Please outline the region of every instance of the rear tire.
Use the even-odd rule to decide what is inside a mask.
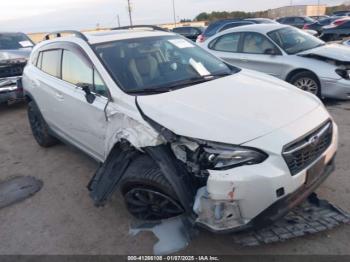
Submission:
[[[307,71],[303,71],[298,73],[297,73],[291,77],[289,82],[298,88],[313,94],[321,98],[321,86],[318,79],[313,73]]]
[[[30,101],[28,104],[28,117],[33,136],[37,142],[40,146],[45,148],[50,147],[58,143],[59,141],[49,133],[49,128],[42,115],[39,109],[34,101]]]
[[[124,197],[125,203],[130,214],[131,214],[138,219],[151,221],[171,218],[182,214],[184,211],[178,200],[172,187],[159,168],[153,160],[148,155],[142,155],[133,161],[127,170],[120,183],[121,192]]]

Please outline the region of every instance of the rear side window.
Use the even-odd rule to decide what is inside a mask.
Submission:
[[[241,33],[230,33],[232,34],[227,34],[220,37],[215,40],[209,44],[209,48],[213,50],[225,52],[238,52],[238,49],[241,36]]]
[[[62,50],[49,50],[47,51],[41,52],[41,54],[38,61],[41,65],[40,67],[42,71],[43,71],[53,76],[60,78],[60,64],[61,60]]]
[[[290,23],[294,23],[295,22],[295,18],[293,17],[288,17],[290,18],[285,18],[282,22],[282,23],[286,23],[289,24]]]

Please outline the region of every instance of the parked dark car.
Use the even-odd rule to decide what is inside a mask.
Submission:
[[[21,83],[21,77],[28,58],[34,45],[30,38],[23,33],[0,33],[0,103],[9,103],[18,101],[23,99],[23,91]]]
[[[319,20],[314,22],[315,23],[309,24],[304,25],[303,29],[308,30],[314,30],[321,34],[324,26],[328,26],[329,25],[335,21],[347,17],[338,17],[332,16],[334,17],[330,17]]]
[[[339,19],[335,21],[331,24],[327,26],[323,27],[323,30],[321,35],[320,38],[325,41],[334,41],[341,40],[346,37],[350,37],[350,16],[349,18],[345,18]]]
[[[252,24],[277,23],[275,21],[267,18],[250,18],[242,19],[238,18],[235,18],[231,19],[227,19],[219,20],[212,22],[202,34],[198,36],[197,41],[197,42],[201,43],[203,42],[210,37],[216,34],[225,30],[239,26],[247,25]]]
[[[204,29],[205,28],[199,27],[183,26],[185,27],[177,27],[172,30],[173,32],[184,36],[189,39],[193,41],[196,41],[197,37],[203,33]]]
[[[316,16],[308,16],[311,18],[315,20],[320,20],[325,19],[330,17],[327,15],[318,15]]]
[[[309,17],[305,16],[292,16],[288,17],[285,17],[277,19],[276,21],[282,24],[290,25],[301,29],[304,28],[305,25],[311,24],[315,22],[315,20]]]
[[[274,24],[278,23],[274,20],[267,18],[246,18],[248,19],[244,19],[244,21],[251,21],[257,24]]]
[[[344,11],[337,11],[333,12],[333,16],[349,16],[350,15],[350,11],[346,10],[342,10]]]

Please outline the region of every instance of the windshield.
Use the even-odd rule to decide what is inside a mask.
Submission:
[[[22,33],[0,33],[0,49],[7,50],[14,50],[33,46],[33,42],[24,34]]]
[[[122,40],[107,43],[97,44],[93,48],[113,78],[122,89],[127,93],[167,91],[193,84],[207,81],[230,74],[232,74],[232,70],[237,68],[231,68],[223,62],[186,39],[175,36],[162,36],[158,37],[152,37]]]
[[[323,41],[313,36],[306,32],[300,30],[293,27],[288,27],[273,31],[268,33],[268,36],[288,54],[294,54],[314,48],[324,45]]]
[[[313,23],[317,21],[316,20],[310,17],[304,17],[305,21],[309,23]]]

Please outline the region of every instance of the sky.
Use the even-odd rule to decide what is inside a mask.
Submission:
[[[122,26],[128,25],[127,0],[0,0],[0,8],[1,12],[0,21],[0,31],[44,32],[65,29],[87,29],[94,28],[98,25],[102,27],[108,27],[117,26],[118,14]],[[186,18],[192,19],[201,12],[222,11],[255,11],[278,7],[292,4],[317,4],[318,0],[247,0],[243,1],[239,0],[175,0],[176,14],[177,19]],[[133,18],[134,24],[156,24],[172,22],[173,18],[172,0],[131,0],[133,12]],[[321,4],[334,5],[344,2],[344,0],[320,0]]]

